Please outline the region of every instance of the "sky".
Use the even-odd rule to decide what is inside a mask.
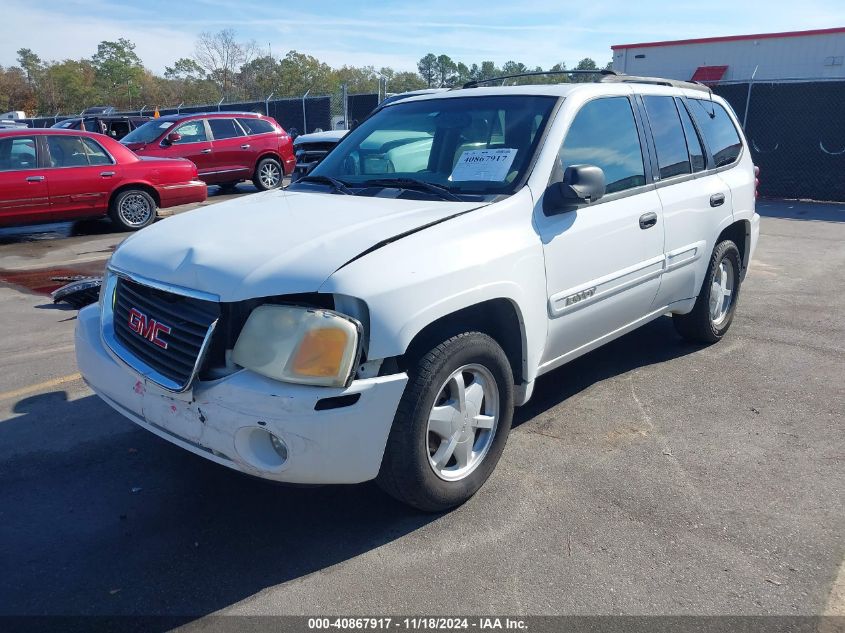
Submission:
[[[845,26],[844,0],[771,0],[705,0],[668,2],[664,0],[582,0],[578,1],[526,0],[406,0],[358,2],[351,0],[301,0],[294,2],[275,0],[111,0],[4,0],[0,27],[0,65],[15,65],[16,51],[26,46],[48,61],[92,56],[99,41],[124,37],[133,41],[144,64],[158,74],[180,57],[191,56],[198,33],[233,28],[241,41],[254,40],[262,50],[278,57],[292,49],[312,55],[333,66],[356,65],[390,66],[398,70],[416,70],[416,63],[425,53],[446,54],[469,65],[490,59],[500,65],[508,59],[546,68],[563,61],[570,67],[586,56],[603,65],[610,60],[612,44]]]

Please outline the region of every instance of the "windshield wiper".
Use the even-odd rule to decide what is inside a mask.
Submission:
[[[363,187],[373,186],[382,187],[396,187],[401,189],[416,190],[421,190],[436,194],[443,199],[455,201],[463,201],[463,199],[451,192],[448,188],[419,179],[404,177],[399,177],[395,178],[384,178],[368,180],[361,183]]]
[[[355,195],[355,193],[342,181],[326,175],[305,175],[296,182],[317,182],[332,185],[333,191],[337,191],[346,195]]]

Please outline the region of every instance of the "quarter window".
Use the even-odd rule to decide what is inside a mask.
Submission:
[[[682,101],[676,99],[676,104],[680,113],[693,172],[698,172],[705,169],[705,159],[703,146],[687,109]]]
[[[572,165],[587,164],[598,166],[605,172],[606,193],[615,193],[645,184],[645,173],[641,146],[630,102],[626,97],[608,97],[592,101],[583,106],[574,119],[560,151],[560,163],[563,170]]]
[[[8,137],[0,139],[0,172],[9,171],[16,171],[30,169],[35,169],[37,166],[35,139],[30,137]]]
[[[690,161],[682,125],[673,97],[669,96],[645,96],[643,98],[656,148],[660,179],[691,173]]]
[[[220,140],[242,136],[245,135],[241,129],[236,123],[234,119],[214,118],[210,118],[208,121],[212,133],[212,137],[216,140]]]
[[[706,142],[709,147],[715,162],[715,166],[719,167],[733,163],[738,157],[742,148],[741,140],[731,119],[724,107],[720,104],[711,100],[689,99],[692,111]]]
[[[88,160],[90,165],[110,165],[113,161],[101,146],[96,142],[88,138],[81,138],[82,142],[85,148]]]
[[[173,131],[181,135],[181,139],[174,144],[182,144],[207,141],[207,137],[204,122],[203,120],[195,120],[183,124]]]

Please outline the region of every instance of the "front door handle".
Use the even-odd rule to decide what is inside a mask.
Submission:
[[[212,152],[212,149],[204,149],[199,152],[202,154],[208,154]]]
[[[27,183],[28,182],[40,182],[45,180],[45,176],[41,175],[39,176],[30,176],[26,178]]]
[[[239,147],[241,147],[241,149],[248,149],[250,148],[250,144],[243,144]]]
[[[641,215],[639,219],[639,224],[640,228],[644,230],[652,227],[657,224],[657,215],[654,211]]]
[[[710,207],[716,207],[721,206],[725,201],[725,195],[722,193],[719,193],[711,195],[710,200]]]
[[[112,171],[104,171],[100,173],[100,176],[105,178],[114,176],[116,172]]]

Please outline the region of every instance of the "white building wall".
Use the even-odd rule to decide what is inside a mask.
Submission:
[[[683,44],[673,44],[617,49],[613,51],[613,69],[632,75],[656,76],[688,81],[699,66],[729,66],[722,81],[747,81],[759,65],[754,81],[767,80],[832,78],[845,78],[845,32],[771,38],[750,39]]]

